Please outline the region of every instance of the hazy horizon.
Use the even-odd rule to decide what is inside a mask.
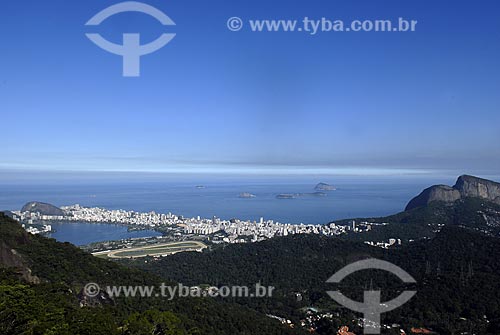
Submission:
[[[500,167],[500,112],[500,68],[496,65],[500,58],[498,2],[442,1],[430,5],[421,1],[389,1],[378,7],[371,1],[298,1],[291,5],[286,1],[225,2],[221,1],[173,0],[150,3],[173,19],[177,25],[165,28],[145,14],[123,13],[107,20],[100,27],[87,27],[85,22],[115,1],[92,0],[81,2],[24,0],[5,3],[0,28],[6,31],[0,71],[0,108],[3,126],[1,172],[18,171],[21,179],[24,171],[106,171],[222,173],[307,173],[312,170],[359,174],[388,174],[454,171],[460,173],[496,174]],[[282,19],[323,18],[350,20],[407,18],[419,21],[415,32],[374,32],[305,34],[286,32],[229,31],[225,22],[234,15],[245,19]],[[121,76],[122,59],[97,47],[84,36],[88,32],[98,32],[111,41],[120,41],[124,32],[140,32],[144,41],[153,40],[164,31],[177,33],[176,37],[165,48],[141,58],[141,77],[127,78]]]

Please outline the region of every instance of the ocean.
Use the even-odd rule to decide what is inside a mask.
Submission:
[[[343,177],[259,178],[199,178],[175,180],[145,180],[101,182],[66,181],[62,183],[40,184],[14,183],[0,184],[0,210],[19,210],[26,202],[33,201],[47,202],[59,206],[78,204],[85,206],[96,206],[111,209],[122,209],[140,211],[155,211],[161,213],[170,213],[191,217],[199,216],[209,218],[215,216],[225,219],[237,218],[247,220],[258,220],[262,217],[285,223],[298,223],[323,224],[343,218],[384,216],[402,211],[409,200],[430,185],[438,183],[454,184],[455,177],[434,178],[418,176],[376,177]],[[276,199],[277,194],[313,193],[315,185],[321,181],[334,185],[338,190],[325,192],[327,196],[317,197],[302,197],[291,199]],[[253,194],[255,198],[240,198],[239,194],[246,192]]]

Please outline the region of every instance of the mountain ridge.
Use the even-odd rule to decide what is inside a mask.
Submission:
[[[495,203],[500,205],[500,183],[485,179],[469,175],[461,175],[457,180],[454,186],[451,187],[447,185],[434,185],[425,189],[417,196],[410,200],[405,209],[407,211],[430,204],[430,203],[439,201],[447,203],[453,203],[458,200],[470,197],[475,198],[481,198]]]

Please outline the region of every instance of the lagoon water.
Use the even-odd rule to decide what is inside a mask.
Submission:
[[[48,236],[62,242],[69,242],[75,245],[84,245],[96,242],[144,237],[161,236],[162,234],[152,230],[146,230],[128,231],[127,227],[123,225],[109,224],[97,224],[87,223],[71,222],[69,223],[55,223],[51,224],[54,231]]]

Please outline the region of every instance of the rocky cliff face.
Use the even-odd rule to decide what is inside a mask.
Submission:
[[[460,194],[464,197],[478,197],[487,199],[493,201],[500,200],[500,183],[498,183],[488,180],[471,176],[465,175],[459,177],[454,187],[455,189],[459,190]]]
[[[40,283],[40,279],[32,274],[32,272],[23,258],[14,248],[23,245],[29,244],[30,242],[29,234],[24,231],[20,226],[13,229],[12,220],[9,224],[1,221],[9,219],[0,211],[0,268],[7,268],[15,270],[20,277],[24,278],[28,282],[36,284]]]
[[[416,197],[411,200],[407,205],[405,210],[410,210],[414,208],[425,206],[431,202],[435,201],[454,202],[460,199],[461,195],[459,191],[449,186],[443,185],[436,185],[428,188],[423,191]]]
[[[411,200],[407,205],[405,210],[410,210],[414,208],[425,206],[431,202],[438,201],[452,203],[462,198],[470,197],[483,198],[496,203],[500,204],[500,184],[489,180],[467,175],[464,175],[459,177],[455,185],[452,187],[444,185],[438,185],[432,186],[426,189],[419,195]]]

